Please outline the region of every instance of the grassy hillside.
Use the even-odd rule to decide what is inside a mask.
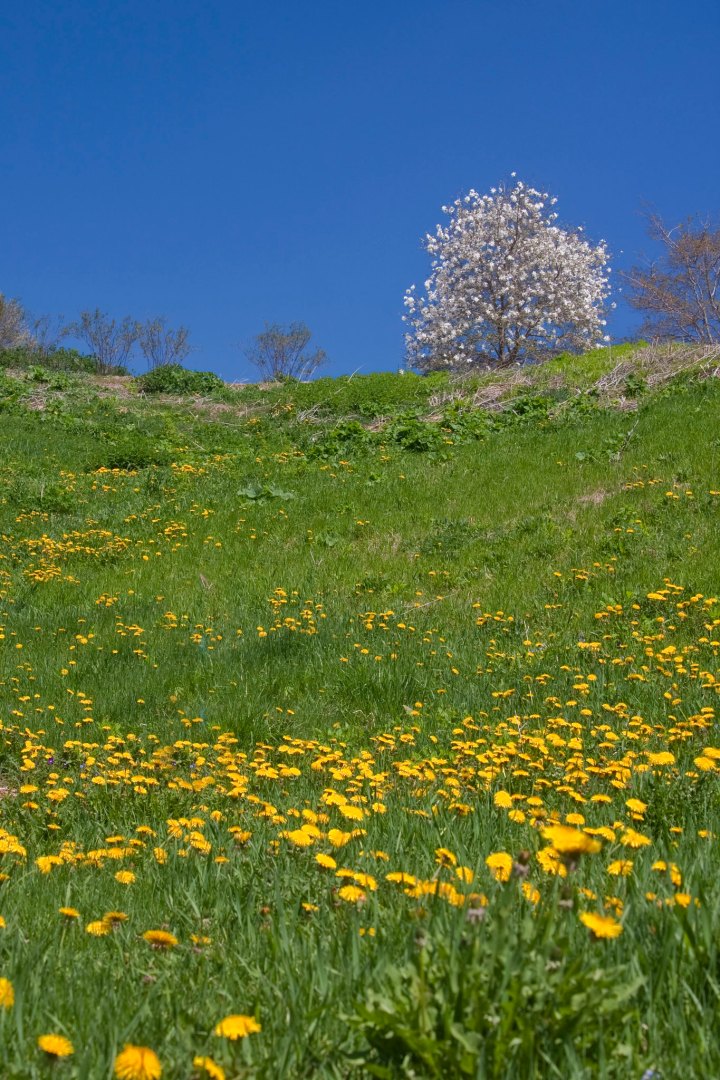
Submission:
[[[720,737],[714,727],[720,682],[720,384],[717,358],[681,350],[624,350],[473,380],[398,375],[213,389],[201,397],[144,393],[136,380],[9,367],[0,379],[0,858],[1,862],[0,1045],[5,1077],[108,1077],[124,1043],[153,1049],[168,1077],[479,1076],[635,1077],[652,1068],[665,1075],[719,1075],[720,959],[717,942]],[[65,1034],[75,1052],[55,1065],[35,1040],[46,1033]],[[261,1028],[235,1040],[215,1031],[224,1016],[251,1016]],[[159,1075],[139,1052],[126,1058],[129,1078]]]

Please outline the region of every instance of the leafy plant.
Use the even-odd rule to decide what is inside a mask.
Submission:
[[[547,1075],[548,1065],[559,1075],[570,1076],[572,1060],[592,1060],[607,1037],[617,1045],[628,1031],[635,1032],[640,1024],[633,1003],[644,980],[628,966],[597,966],[571,948],[551,909],[537,914],[542,926],[530,913],[518,921],[503,909],[454,940],[422,938],[411,961],[386,973],[380,986],[371,988],[357,1005],[355,1020],[372,1051],[360,1060],[367,1074],[387,1079],[417,1074],[428,1078],[532,1076]],[[543,933],[543,924],[548,931],[554,922],[554,934]]]
[[[186,369],[177,364],[162,364],[136,379],[136,384],[141,391],[150,394],[160,393],[179,394],[209,394],[224,387],[223,380],[213,372],[203,372]]]

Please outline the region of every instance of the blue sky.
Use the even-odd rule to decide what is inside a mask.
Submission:
[[[716,74],[720,40],[720,6],[716,0],[604,0],[492,0],[246,3],[241,0],[31,0],[25,5],[0,2],[0,171],[3,211],[0,229],[0,292],[19,297],[34,314],[62,313],[70,320],[84,307],[143,318],[159,314],[189,327],[196,347],[191,363],[234,379],[250,375],[238,347],[271,321],[305,320],[329,355],[328,374],[395,369],[403,363],[402,296],[407,286],[428,276],[421,238],[441,220],[440,207],[472,187],[484,192],[516,170],[520,178],[557,195],[562,219],[608,241],[618,268],[647,250],[640,210],[647,201],[670,219],[717,211],[720,168],[720,91]],[[611,328],[618,337],[635,321],[621,303]]]

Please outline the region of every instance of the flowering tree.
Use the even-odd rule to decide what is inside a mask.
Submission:
[[[406,340],[409,363],[422,370],[469,364],[507,365],[541,359],[552,351],[588,348],[610,339],[604,336],[604,306],[609,294],[607,252],[604,241],[593,247],[582,235],[582,229],[570,231],[557,224],[556,200],[518,181],[511,190],[503,186],[482,196],[473,190],[442,211],[451,217],[448,224],[427,235],[424,246],[432,258],[432,272],[425,284],[426,296],[418,296],[414,285],[405,293],[405,321],[410,327]]]

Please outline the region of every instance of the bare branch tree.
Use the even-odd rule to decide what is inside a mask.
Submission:
[[[629,304],[647,317],[639,333],[649,338],[711,343],[720,340],[720,228],[707,220],[691,218],[674,227],[668,227],[656,212],[648,212],[648,234],[664,248],[659,259],[643,267],[636,266],[622,275],[630,288]]]
[[[34,349],[40,358],[45,359],[60,348],[60,343],[66,335],[63,317],[46,315],[33,318],[30,330]]]
[[[305,324],[295,322],[286,327],[276,323],[270,324],[266,323],[264,331],[256,336],[251,345],[245,349],[245,358],[258,369],[264,381],[273,381],[284,378],[309,379],[326,360],[326,353],[320,348],[308,353],[307,349],[312,333]]]
[[[27,318],[26,313],[22,305],[18,300],[9,298],[0,293],[0,349],[11,349],[26,346],[32,346],[32,335],[27,325]]]
[[[162,317],[148,321],[140,326],[138,337],[139,346],[150,370],[169,365],[182,365],[191,351],[191,347],[189,343],[189,330],[182,326],[175,330],[167,326],[166,318]]]
[[[132,350],[138,339],[140,325],[129,317],[117,321],[99,309],[81,312],[78,320],[67,327],[66,334],[82,340],[96,358],[98,374],[109,374],[119,367],[125,367],[131,355]]]

